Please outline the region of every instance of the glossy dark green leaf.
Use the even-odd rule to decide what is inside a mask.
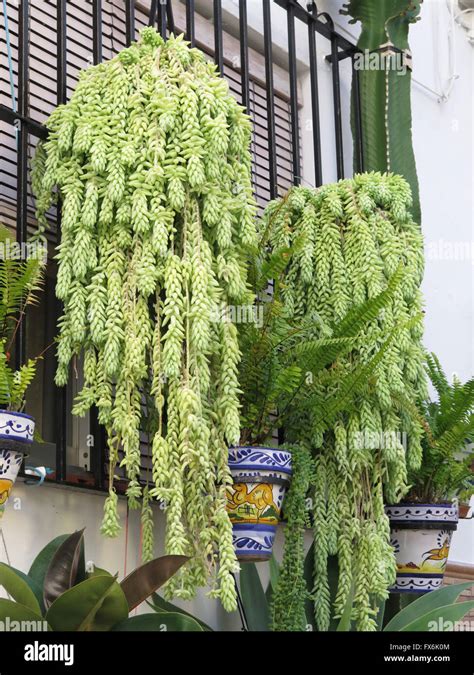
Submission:
[[[190,558],[186,556],[174,555],[168,555],[156,559],[149,562],[136,569],[121,582],[122,589],[127,599],[130,611],[137,607],[143,602],[153,593],[166,583]]]
[[[44,579],[44,585],[43,589],[44,597],[44,604],[47,610],[57,598],[68,590],[73,587],[76,582],[81,556],[81,551],[83,546],[84,528],[74,533],[61,543],[51,560]]]
[[[81,543],[78,562],[77,571],[76,575],[75,584],[80,583],[88,578],[86,571],[85,558],[85,541],[83,536]]]
[[[383,631],[401,631],[408,624],[423,616],[439,607],[445,606],[455,602],[463,591],[471,588],[474,584],[470,582],[460,584],[450,585],[423,595],[405,607],[390,620],[385,627]]]
[[[239,577],[241,595],[248,627],[249,631],[269,631],[270,619],[268,604],[256,565],[251,562],[246,562],[241,564],[240,579]]]
[[[37,630],[38,626],[37,622],[45,622],[42,616],[28,607],[19,603],[6,599],[0,597],[0,621],[5,623],[15,621],[35,622],[37,627],[30,625],[30,630]]]
[[[97,576],[114,576],[109,572],[101,568],[94,566],[93,570],[94,571],[88,572],[87,571],[86,578],[91,578]]]
[[[101,606],[96,613],[90,629],[94,631],[110,631],[114,625],[128,617],[129,611],[127,599],[119,583],[115,581],[106,596]],[[107,574],[106,578],[112,576]]]
[[[167,601],[156,593],[153,593],[151,597],[151,602],[147,602],[148,606],[153,609],[157,613],[180,613],[197,621],[205,632],[213,632],[212,628],[201,620],[179,607]]]
[[[120,586],[114,577],[108,576],[95,576],[69,589],[55,600],[47,612],[46,617],[53,630],[70,632],[75,631],[108,630],[128,616],[128,605]]]
[[[0,584],[11,597],[16,602],[28,608],[37,614],[41,616],[41,610],[40,605],[33,591],[28,584],[22,577],[18,575],[16,571],[8,565],[0,562]]]
[[[204,630],[195,619],[181,613],[166,613],[158,614],[145,614],[129,618],[114,626],[113,631],[122,632],[130,631],[139,632],[201,632]]]
[[[32,564],[28,573],[28,576],[32,578],[41,589],[43,589],[45,575],[52,559],[59,547],[70,535],[66,534],[57,537],[47,544],[36,557]]]
[[[21,578],[26,582],[34,594],[37,600],[40,607],[41,612],[43,615],[45,611],[43,599],[43,591],[42,589],[33,578],[28,575],[17,569],[12,567],[11,569]]]

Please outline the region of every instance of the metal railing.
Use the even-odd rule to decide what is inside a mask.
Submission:
[[[320,123],[317,54],[317,42],[321,36],[330,43],[330,52],[326,59],[331,65],[334,114],[334,136],[337,176],[341,179],[345,175],[339,68],[340,59],[355,57],[356,47],[343,36],[336,32],[332,18],[326,13],[318,13],[316,3],[310,1],[305,8],[295,0],[261,0],[263,15],[263,42],[265,62],[265,85],[267,102],[268,168],[271,198],[277,197],[277,172],[272,40],[272,6],[276,5],[286,11],[288,43],[288,66],[290,90],[291,127],[293,183],[297,185],[301,182],[301,165],[296,44],[296,21],[307,26],[309,45],[309,58],[314,164],[314,185],[322,185],[321,133]],[[16,233],[19,244],[27,240],[28,146],[30,135],[42,139],[48,137],[46,128],[29,117],[30,41],[30,1],[20,0],[18,18],[18,102],[16,110],[0,104],[0,120],[17,127],[17,180]],[[67,0],[56,0],[57,51],[56,56],[57,85],[56,92],[57,105],[67,101]],[[66,482],[66,458],[68,413],[66,399],[66,387],[56,388],[56,482]],[[241,95],[243,104],[248,107],[250,78],[247,0],[239,0],[239,22]],[[95,478],[95,487],[101,490],[104,486],[106,455],[103,430],[98,426],[96,410],[91,413],[91,433],[96,440],[92,456],[91,469]],[[173,11],[174,0],[151,0],[148,13],[150,25],[155,25],[164,37],[175,30]],[[222,0],[212,0],[214,31],[214,58],[221,74],[225,77]],[[103,9],[101,0],[92,0],[92,60],[95,65],[103,58]],[[353,112],[357,130],[356,137],[355,165],[357,170],[363,170],[360,115],[357,73],[353,63],[354,86]],[[130,44],[135,39],[136,5],[135,0],[124,0],[126,44]],[[193,47],[196,43],[195,24],[196,12],[194,0],[186,0],[186,38]],[[24,327],[19,333],[15,351],[18,365],[25,359],[25,332]],[[61,303],[57,301],[56,321],[62,313]],[[57,240],[60,239],[60,217],[58,212]]]

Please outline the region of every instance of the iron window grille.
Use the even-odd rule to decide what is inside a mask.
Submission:
[[[265,102],[258,112],[264,115],[266,148],[254,158],[254,181],[257,193],[266,173],[268,177],[262,201],[277,197],[279,189],[301,184],[301,159],[296,34],[297,21],[306,27],[308,37],[314,172],[314,186],[320,186],[323,182],[317,52],[317,44],[322,38],[327,45],[327,61],[331,64],[334,129],[334,147],[338,180],[345,176],[339,64],[342,59],[351,58],[355,97],[353,113],[356,126],[355,168],[363,171],[363,161],[357,72],[354,67],[355,45],[335,30],[334,22],[328,13],[318,13],[315,2],[308,2],[304,8],[297,0],[261,0],[263,21],[264,82],[257,83],[252,75],[249,59],[248,0],[238,0],[240,53],[238,68],[225,58],[222,0],[208,0],[212,2],[213,30],[213,44],[209,50],[222,76],[228,79],[233,92],[256,118],[257,96]],[[30,115],[30,91],[35,79],[31,77],[31,51],[40,35],[32,35],[30,23],[33,1],[19,0],[16,29],[9,38],[17,39],[17,100],[12,96],[11,106],[0,102],[0,121],[16,128],[16,187],[14,201],[14,218],[18,244],[27,241],[31,219],[29,161],[33,147],[38,140],[48,137],[46,128]],[[198,15],[194,0],[185,0],[185,27],[175,25],[175,10],[179,0],[124,1],[89,0],[92,28],[91,63],[97,64],[133,41],[136,37],[139,20],[136,15],[145,16],[149,25],[155,25],[163,37],[184,30],[186,39],[193,45],[206,49],[196,36],[196,22]],[[68,42],[74,39],[68,24],[70,6],[74,4],[65,0],[43,0],[42,9],[54,14],[56,30],[56,51],[53,62],[46,65],[55,69],[56,90],[54,96],[56,105],[65,103],[74,80]],[[289,95],[286,99],[279,96],[275,87],[272,30],[272,9],[275,5],[285,11],[287,23]],[[70,392],[64,387],[55,389],[55,399],[51,408],[56,417],[55,428],[55,482],[68,483],[67,458],[68,412],[70,408]],[[98,425],[96,411],[92,410],[90,417],[90,436],[95,439],[90,461],[94,489],[104,489],[107,463],[104,431]],[[282,159],[281,124],[281,106],[287,106],[289,143]],[[18,335],[15,348],[15,358],[18,365],[26,356],[26,330],[24,325]],[[54,302],[54,310],[48,320],[53,336],[57,320],[61,313],[61,303],[50,294],[50,304]],[[120,36],[120,40],[109,39],[105,48],[104,20],[112,21]],[[60,215],[58,211],[54,231],[52,245],[60,240]],[[52,363],[44,376],[51,384],[55,367]],[[149,458],[145,448],[143,455],[145,463]],[[8,80],[0,79],[3,88]],[[282,169],[286,160],[289,167]]]

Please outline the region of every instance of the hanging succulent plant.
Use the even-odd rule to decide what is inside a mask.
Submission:
[[[132,509],[143,503],[145,558],[152,558],[151,497],[166,503],[166,553],[192,556],[192,560],[167,590],[184,599],[213,578],[212,596],[219,596],[227,610],[236,608],[233,573],[237,567],[226,509],[225,485],[231,481],[227,464],[228,445],[239,442],[237,366],[240,358],[235,325],[212,319],[228,315],[221,307],[248,301],[243,251],[255,242],[254,219],[256,209],[251,189],[249,148],[251,129],[249,119],[229,93],[228,86],[199,50],[189,49],[182,36],[164,41],[153,28],[144,28],[140,40],[109,61],[84,71],[70,102],[57,108],[48,120],[49,138],[37,152],[35,170],[39,234],[47,227],[46,215],[57,185],[62,205],[61,242],[58,253],[57,295],[64,303],[58,346],[57,386],[66,385],[71,360],[83,353],[85,385],[75,401],[74,412],[82,416],[93,404],[98,407],[100,423],[107,429],[110,458],[110,485],[102,531],[111,536],[118,534],[117,497],[113,484],[114,467],[120,458],[129,480],[127,495]],[[152,430],[153,488],[144,492],[140,480],[140,429]]]
[[[315,339],[341,337],[336,325],[343,331],[356,306],[390,289],[390,300],[381,312],[377,310],[349,353],[338,358],[326,378],[295,413],[286,430],[288,443],[296,440],[312,449],[314,471],[311,488],[314,530],[314,609],[319,630],[327,630],[331,617],[341,615],[354,588],[353,618],[360,630],[376,629],[377,603],[386,598],[395,577],[395,560],[389,541],[389,524],[384,512],[384,499],[394,504],[407,492],[407,467],[419,467],[422,453],[421,444],[422,428],[417,418],[410,413],[417,398],[427,393],[423,364],[420,282],[423,274],[423,245],[420,230],[409,214],[411,195],[407,182],[399,176],[370,173],[317,189],[294,188],[285,199],[273,201],[267,208],[264,219],[274,251],[291,246],[299,251],[289,259],[282,291],[283,302],[291,316],[313,321]],[[368,363],[367,384],[357,396],[357,407],[338,408],[339,392],[355,368]],[[334,607],[331,607],[328,578],[328,557],[337,554],[339,564],[339,585]],[[275,626],[277,630],[286,624],[284,612],[276,613]],[[291,567],[295,553],[287,551],[287,567]],[[285,589],[280,589],[279,598],[285,597]],[[407,445],[401,442],[406,433]]]

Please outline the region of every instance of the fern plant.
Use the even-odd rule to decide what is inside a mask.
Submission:
[[[474,453],[472,449],[460,457],[460,453],[470,444],[474,443],[474,378],[462,384],[456,377],[450,384],[435,354],[428,354],[427,359],[427,372],[439,398],[435,401],[428,400],[422,403],[422,422],[425,428],[425,434],[422,441],[423,451],[423,459],[419,469],[410,471],[408,478],[411,488],[405,500],[421,503],[437,503],[451,501],[457,497],[467,501],[474,492],[474,476],[472,472]]]
[[[298,431],[289,432],[297,424],[296,417],[312,408],[327,426],[343,411],[347,413],[356,408],[355,397],[362,387],[366,386],[374,368],[388,346],[380,348],[368,364],[354,364],[354,368],[340,369],[340,359],[349,354],[363,338],[364,331],[393,301],[403,280],[403,270],[401,265],[384,291],[349,310],[341,320],[328,323],[325,328],[326,337],[316,337],[320,329],[313,317],[295,317],[288,313],[281,296],[286,282],[286,269],[292,256],[297,256],[302,242],[297,240],[293,247],[266,251],[264,236],[257,250],[249,260],[249,280],[253,287],[257,301],[255,316],[259,320],[239,323],[239,343],[242,355],[239,367],[239,377],[241,413],[241,445],[256,445],[267,443],[275,431],[285,428],[296,442],[302,438]],[[331,381],[331,395],[322,392]],[[268,278],[273,279],[272,288],[268,288]]]
[[[37,256],[22,259],[16,254],[15,245],[8,230],[4,225],[0,223],[0,384],[0,407],[12,411],[20,411],[24,408],[26,391],[35,376],[36,370],[37,358],[30,358],[16,370],[11,365],[11,352],[13,348],[16,336],[28,307],[35,304],[38,298],[37,294],[42,285],[44,264],[40,248]]]

